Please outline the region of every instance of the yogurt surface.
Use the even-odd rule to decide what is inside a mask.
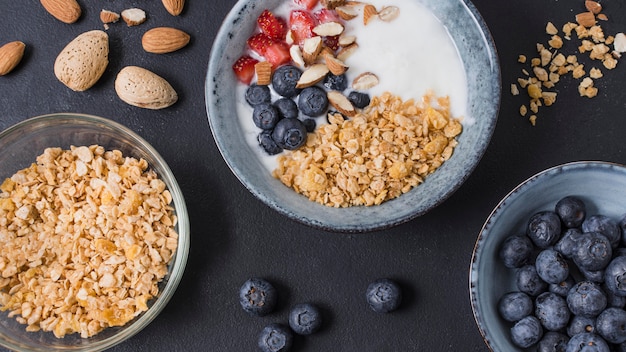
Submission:
[[[435,96],[450,96],[450,109],[453,117],[462,119],[462,123],[466,126],[472,123],[472,117],[467,115],[467,81],[462,62],[454,43],[442,23],[424,6],[414,1],[406,0],[367,0],[379,10],[385,6],[396,6],[400,9],[398,17],[388,23],[377,19],[364,26],[361,12],[357,18],[344,22],[346,35],[355,35],[358,48],[345,62],[350,68],[345,72],[349,82],[362,73],[371,72],[377,75],[380,83],[366,92],[372,97],[388,91],[404,100],[413,99],[418,101],[431,90]],[[257,136],[261,131],[252,121],[252,109],[245,100],[246,85],[239,83],[237,90],[237,114],[247,142],[257,153],[260,159],[270,173],[276,168],[278,155],[270,156],[258,145]],[[289,0],[272,12],[288,20],[290,11],[297,7]],[[315,121],[319,124],[326,123],[325,117],[318,117]],[[274,94],[273,101],[279,97]],[[351,91],[349,86],[345,93]]]

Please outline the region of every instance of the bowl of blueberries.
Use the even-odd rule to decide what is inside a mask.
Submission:
[[[495,208],[486,221],[475,244],[470,269],[470,300],[476,322],[487,346],[494,351],[626,351],[626,202],[626,166],[600,161],[579,161],[552,167],[531,177],[512,190]]]

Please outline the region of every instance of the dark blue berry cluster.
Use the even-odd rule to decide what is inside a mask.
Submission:
[[[253,84],[248,87],[245,94],[245,100],[253,109],[252,117],[255,124],[261,131],[257,137],[260,146],[270,155],[274,155],[286,150],[295,150],[304,145],[307,139],[307,133],[313,132],[317,124],[316,119],[329,111],[329,101],[327,95],[327,90],[343,91],[347,89],[348,85],[346,76],[342,74],[337,76],[330,73],[324,78],[321,84],[304,88],[298,88],[297,84],[303,72],[294,65],[284,65],[277,68],[272,76],[271,87]],[[347,98],[357,108],[364,108],[371,102],[368,94],[351,90]],[[272,101],[272,90],[281,97]]]
[[[505,239],[500,247],[499,256],[505,266],[515,271],[517,291],[505,293],[496,305],[501,318],[511,323],[510,336],[513,343],[522,348],[536,347],[536,351],[559,351],[572,352],[587,351],[606,352],[615,350],[626,351],[626,216],[619,221],[604,215],[588,215],[585,201],[575,196],[567,196],[558,201],[553,210],[540,211],[530,217],[525,233],[513,234]]]

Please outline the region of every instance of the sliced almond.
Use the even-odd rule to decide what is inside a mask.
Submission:
[[[353,54],[358,48],[358,44],[357,43],[353,43],[340,49],[336,57],[340,60],[345,62],[349,56]]]
[[[318,25],[311,30],[316,34],[320,36],[336,36],[341,34],[344,30],[344,26],[337,22],[332,21],[330,22],[326,22]]]
[[[327,95],[329,103],[332,106],[345,116],[351,117],[356,114],[356,110],[353,105],[348,99],[347,97],[340,92],[333,90],[328,91]]]
[[[305,88],[314,85],[324,79],[324,77],[329,73],[329,68],[324,64],[313,64],[304,71],[301,76],[296,85],[296,88]]]
[[[146,14],[144,10],[137,8],[130,8],[121,12],[121,16],[128,26],[135,26],[143,23],[146,19]]]
[[[335,9],[340,6],[344,5],[345,1],[346,0],[321,0],[320,2],[325,8],[330,9]]]
[[[288,30],[286,34],[285,40],[287,44],[291,45],[294,44],[295,40],[294,42],[293,32],[290,30]]]
[[[340,16],[339,17],[345,20],[350,20],[358,16],[358,12],[355,6],[347,5],[342,5],[344,6],[339,6],[335,8],[336,13]]]
[[[336,58],[329,55],[325,57],[325,62],[327,67],[329,68],[330,72],[337,76],[341,75],[341,74],[345,73],[348,68],[348,66],[342,61]]]
[[[374,6],[370,4],[366,4],[363,9],[363,23],[366,25],[370,23],[373,20],[378,17],[378,12]]]
[[[602,5],[599,3],[595,1],[592,1],[589,0],[585,1],[585,6],[588,11],[591,12],[596,15],[600,13],[602,10]]]
[[[602,13],[601,13],[597,15],[597,19],[605,21],[608,21],[608,19],[607,15],[606,15]]]
[[[292,45],[290,48],[290,55],[293,62],[298,66],[302,68],[306,67],[305,66],[305,63],[302,52],[299,46],[297,45]]]
[[[378,77],[374,73],[366,72],[361,74],[354,79],[352,83],[352,88],[358,90],[366,90],[375,86],[378,85],[379,81]]]
[[[348,46],[356,42],[356,36],[352,35],[345,35],[345,33],[339,36],[338,42],[339,46],[343,47]]]
[[[110,23],[114,23],[118,21],[120,17],[121,16],[117,13],[112,11],[102,9],[100,13],[100,19],[102,23],[106,24]]]
[[[584,12],[576,15],[576,22],[580,25],[589,28],[596,24],[596,22],[595,15],[591,12]]]
[[[313,36],[315,37],[308,38],[304,40],[302,50],[302,55],[304,59],[305,65],[309,65],[313,64],[316,60],[323,47],[322,38],[319,36]]]
[[[260,85],[268,85],[271,83],[272,67],[271,63],[267,61],[262,61],[255,64],[255,71],[257,78],[257,84]]]
[[[382,21],[389,22],[397,18],[399,14],[399,8],[395,6],[387,6],[382,9],[381,10],[378,14],[379,17]]]
[[[626,36],[625,34],[620,32],[615,35],[615,38],[613,43],[614,47],[614,50],[619,53],[621,53],[626,52]]]

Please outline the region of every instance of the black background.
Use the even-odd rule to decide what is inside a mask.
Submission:
[[[601,90],[594,100],[577,96],[577,81],[564,77],[557,87],[557,104],[541,110],[535,127],[518,114],[520,104],[527,103],[526,95],[511,96],[509,85],[522,75],[518,54],[535,55],[536,42],[546,43],[545,24],[550,20],[559,28],[584,9],[584,1],[534,0],[507,1],[479,0],[473,1],[492,32],[501,62],[503,91],[499,119],[489,148],[468,181],[444,203],[422,217],[388,230],[358,234],[337,234],[309,228],[280,215],[252,196],[228,169],[214,143],[207,120],[204,95],[204,83],[211,46],[220,24],[234,3],[226,0],[188,0],[182,15],[175,18],[166,12],[159,1],[79,1],[84,11],[80,21],[71,25],[61,23],[46,13],[38,1],[2,1],[0,5],[0,44],[19,39],[27,45],[25,57],[16,70],[0,79],[0,129],[33,116],[56,112],[78,112],[104,116],[130,127],[153,145],[170,165],[185,195],[191,219],[192,242],[186,271],[178,290],[166,308],[147,328],[111,351],[255,351],[257,334],[267,323],[286,322],[290,305],[310,301],[322,307],[325,321],[323,329],[315,335],[296,339],[294,351],[487,351],[474,321],[468,294],[468,271],[474,243],[484,221],[501,198],[521,181],[546,168],[574,160],[601,160],[626,163],[623,132],[626,128],[626,67],[621,63],[595,84]],[[110,25],[110,64],[97,85],[83,93],[72,92],[54,77],[53,66],[56,56],[71,39],[88,30],[103,28],[98,15],[102,8],[119,12],[128,7],[140,7],[148,12],[148,20],[138,27],[128,27],[122,22]],[[166,110],[152,111],[128,106],[117,98],[113,86],[116,73],[126,65],[140,65],[166,78],[181,96],[179,102]],[[263,318],[249,316],[239,308],[237,296],[240,285],[252,275],[270,279],[281,292],[277,312]],[[369,282],[380,277],[390,277],[401,284],[405,297],[400,310],[383,316],[370,311],[362,297]],[[159,26],[173,26],[186,31],[193,37],[187,48],[162,56],[143,52],[140,38],[146,30]],[[603,1],[609,22],[601,22],[607,35],[626,30],[623,1]],[[573,53],[579,41],[572,40],[563,51]]]

